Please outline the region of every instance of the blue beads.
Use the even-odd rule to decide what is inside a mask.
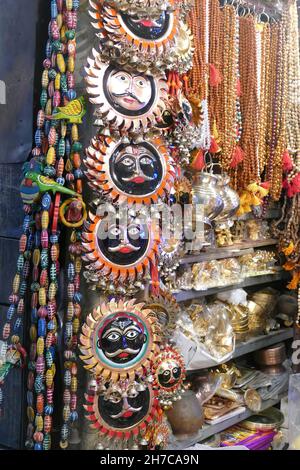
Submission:
[[[27,242],[27,246],[28,250],[32,250],[34,241],[34,234],[31,232],[28,237]]]
[[[19,255],[17,262],[17,272],[20,273],[22,272],[24,264],[24,259],[23,255]]]
[[[33,404],[33,392],[31,391],[27,391],[27,402],[28,406],[32,406]]]
[[[37,309],[38,308],[34,307],[31,310],[31,323],[36,324],[38,320]]]
[[[53,177],[57,174],[56,173],[55,167],[48,165],[46,165],[44,169],[44,174],[49,177]]]
[[[44,110],[47,102],[47,90],[43,89],[40,96],[40,104],[42,109]]]
[[[67,96],[70,101],[75,99],[77,95],[76,91],[72,89],[70,89],[69,91],[68,89]]]
[[[50,59],[51,58],[52,50],[52,43],[49,39],[46,44],[46,49],[45,51],[46,57]]]
[[[44,318],[40,318],[38,321],[38,336],[40,336],[45,337],[46,335],[47,326],[46,321]]]
[[[75,276],[75,268],[73,263],[69,263],[67,271],[68,279],[69,281],[73,281]]]
[[[34,445],[34,450],[37,451],[41,451],[43,450],[43,446],[42,443],[38,442],[37,441]]]
[[[69,158],[71,151],[71,145],[69,139],[66,139],[66,154]]]
[[[44,131],[46,135],[48,135],[50,130],[51,125],[50,121],[46,121],[44,125]]]
[[[43,249],[41,252],[41,268],[44,269],[48,268],[49,258],[47,249]]]
[[[36,231],[38,232],[35,232],[34,239],[35,237],[35,245],[37,248],[40,244],[40,232]]]
[[[51,264],[50,271],[50,279],[53,281],[57,280],[56,279],[57,273],[56,267],[56,263],[52,263],[54,264]]]
[[[42,133],[41,129],[37,129],[35,133],[35,144],[37,147],[41,147],[42,143]]]
[[[58,12],[56,0],[51,0],[51,19],[56,19],[58,14]]]
[[[77,179],[81,179],[83,176],[83,171],[80,169],[76,169],[74,172],[74,177]]]
[[[51,197],[49,193],[45,193],[42,198],[42,202],[41,203],[43,210],[49,210],[51,205]]]
[[[29,215],[27,215],[24,217],[23,224],[23,231],[26,232],[29,230],[31,218]]]
[[[74,10],[78,10],[80,5],[80,0],[73,0],[73,8]]]
[[[16,309],[15,305],[11,304],[8,309],[7,312],[7,320],[10,321],[13,317],[16,311]]]
[[[51,351],[48,349],[46,352],[46,362],[47,368],[51,368],[53,363],[53,357]]]
[[[21,331],[22,325],[22,320],[21,318],[17,318],[15,322],[14,327],[13,326],[14,333],[19,333]]]
[[[65,182],[65,178],[61,177],[58,177],[56,180],[57,183],[63,186]]]
[[[72,411],[70,414],[70,421],[73,422],[77,421],[78,419],[78,415],[77,411]]]
[[[19,293],[21,297],[25,297],[24,296],[26,293],[27,288],[27,284],[25,280],[23,282],[22,280],[22,284],[21,282]]]
[[[82,296],[83,297],[81,293],[77,292],[75,292],[73,299],[74,302],[80,304],[82,300]]]
[[[46,404],[44,409],[45,415],[52,415],[53,413],[53,406],[49,404]]]
[[[47,325],[47,327],[48,331],[52,331],[55,330],[56,326],[56,323],[52,320],[50,320]]]
[[[58,241],[59,238],[57,234],[51,234],[50,236],[50,240],[51,244],[55,244],[59,242]]]

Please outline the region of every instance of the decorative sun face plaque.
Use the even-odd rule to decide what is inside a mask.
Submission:
[[[137,304],[134,299],[129,301],[112,301],[102,304],[86,317],[86,322],[82,328],[82,333],[80,337],[82,357],[85,368],[90,370],[94,374],[109,380],[116,381],[129,378],[133,380],[136,374],[142,374],[159,350],[158,346],[160,342],[159,329],[155,323],[155,317],[152,311],[144,308],[144,304]]]
[[[152,295],[147,302],[147,308],[151,309],[154,312],[161,327],[162,335],[166,338],[170,338],[173,334],[176,325],[176,321],[180,313],[180,308],[174,297],[170,293],[166,291],[160,290],[159,296]]]
[[[152,370],[152,373],[154,377],[153,387],[158,390],[160,403],[163,408],[167,409],[171,407],[173,402],[181,398],[181,394],[184,390],[183,384],[185,377],[185,368],[183,358],[176,348],[167,345],[155,358]]]
[[[122,139],[116,140],[112,137],[98,136],[92,140],[91,144],[87,150],[87,156],[85,160],[85,164],[88,169],[86,173],[91,186],[94,190],[99,191],[110,198],[113,202],[120,203],[126,202],[128,204],[147,204],[156,203],[159,199],[163,199],[170,191],[174,183],[175,173],[174,163],[168,152],[163,139],[156,137],[150,140],[140,140],[137,142],[132,141],[124,144]]]
[[[97,3],[90,1],[91,6],[94,10],[89,12],[92,17],[96,21],[91,24],[99,31],[98,36],[101,42],[103,57],[109,59],[113,59],[118,62],[129,64],[139,71],[146,70],[150,68],[154,70],[160,69],[164,70],[172,61],[172,57],[175,53],[176,39],[178,35],[180,26],[179,19],[180,14],[178,9],[173,11],[160,9],[150,15],[147,11],[147,7],[143,12],[125,11],[120,9],[116,9],[112,6],[102,1]]]
[[[138,132],[153,126],[153,124],[165,109],[165,104],[168,98],[168,88],[167,83],[163,75],[147,75],[143,73],[135,71],[129,71],[116,65],[102,62],[99,53],[93,48],[94,59],[88,59],[89,67],[86,68],[86,80],[88,85],[87,90],[90,96],[90,102],[97,105],[96,115],[112,128],[124,131]]]
[[[150,268],[150,262],[155,263],[157,256],[159,243],[159,239],[152,227],[152,221],[148,218],[144,219],[139,217],[139,212],[134,212],[132,215],[128,214],[128,218],[123,221],[122,218],[112,217],[109,214],[104,217],[89,215],[91,222],[85,224],[87,231],[82,234],[82,238],[86,241],[82,244],[87,252],[82,259],[88,262],[88,269],[97,273],[99,278],[107,275],[113,281],[123,281],[128,280],[133,281],[140,275],[146,274]]]
[[[87,403],[84,407],[89,414],[85,417],[91,422],[91,427],[100,431],[102,436],[102,440],[106,440],[105,444],[110,448],[118,448],[120,444],[116,446],[116,441],[125,440],[125,444],[126,448],[131,447],[140,439],[147,427],[153,423],[160,422],[158,402],[156,397],[157,392],[153,391],[151,387],[146,385],[141,391],[138,383],[126,379],[115,383],[108,383],[106,390],[99,394],[86,394],[85,396]]]

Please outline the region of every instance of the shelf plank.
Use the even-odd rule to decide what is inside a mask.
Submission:
[[[276,239],[264,239],[266,240],[249,241],[236,244],[230,246],[217,248],[209,248],[202,252],[196,255],[188,255],[182,258],[179,263],[182,264],[186,264],[199,262],[213,260],[229,258],[236,257],[248,254],[253,253],[255,248],[265,247],[270,246],[276,245],[279,241]]]
[[[285,328],[280,330],[271,332],[267,335],[263,335],[256,337],[254,337],[247,341],[239,343],[236,347],[235,351],[232,357],[232,359],[236,358],[255,351],[272,345],[293,338],[293,328]]]
[[[174,439],[169,446],[169,450],[183,450],[188,448],[214,435],[219,433],[232,426],[246,419],[255,414],[257,414],[248,409],[233,417],[223,421],[223,422],[216,424],[205,424],[201,430],[199,430],[198,434],[192,438],[182,441]],[[286,392],[281,394],[278,399],[266,400],[268,401],[263,402],[261,412],[277,404],[286,396]]]
[[[258,285],[266,284],[282,280],[286,280],[289,279],[289,273],[282,271],[271,274],[249,277],[240,283],[237,283],[219,287],[215,287],[207,289],[202,291],[192,290],[181,291],[173,294],[178,302],[182,302],[188,300],[199,298],[216,294],[230,290],[238,288],[244,288],[253,286]]]

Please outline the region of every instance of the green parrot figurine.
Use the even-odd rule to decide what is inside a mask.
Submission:
[[[27,172],[25,175],[25,179],[30,180],[38,185],[40,192],[44,192],[49,191],[53,192],[54,194],[57,192],[69,195],[75,197],[81,197],[79,194],[74,191],[67,188],[57,183],[53,180],[47,177],[34,172]]]
[[[78,124],[82,123],[82,119],[86,112],[85,101],[83,95],[77,99],[71,101],[65,106],[55,108],[51,116],[45,116],[49,119],[58,120],[63,119],[67,120],[71,123]]]

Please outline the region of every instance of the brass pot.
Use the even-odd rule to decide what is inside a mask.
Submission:
[[[197,434],[202,427],[204,422],[204,417],[202,408],[195,393],[191,390],[186,390],[182,396],[181,400],[175,402],[172,408],[166,412],[167,417],[172,429],[172,431],[178,440],[183,440],[191,437]]]

